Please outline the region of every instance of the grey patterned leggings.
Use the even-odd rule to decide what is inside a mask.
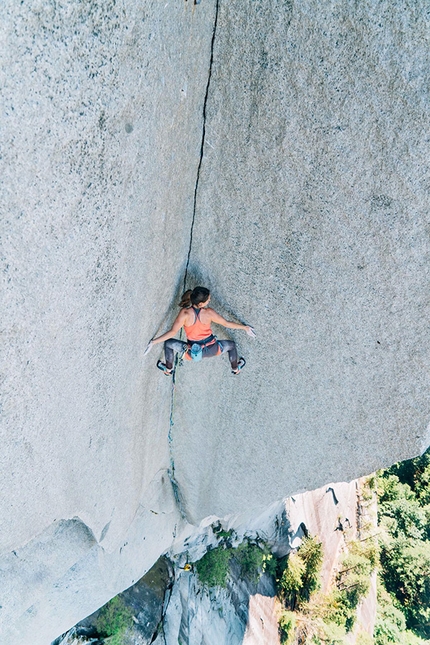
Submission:
[[[218,347],[221,347],[221,354],[228,352],[230,363],[233,370],[237,370],[238,356],[235,341],[225,340],[218,341],[208,346],[203,348],[202,354],[202,358],[209,358],[218,355]],[[164,342],[165,362],[166,366],[169,370],[173,368],[174,358],[175,353],[184,353],[189,347],[186,342],[175,339],[169,339]]]

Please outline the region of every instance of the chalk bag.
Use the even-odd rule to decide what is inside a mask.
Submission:
[[[191,359],[194,361],[198,361],[202,360],[202,346],[194,342],[191,346],[191,352],[190,350]]]

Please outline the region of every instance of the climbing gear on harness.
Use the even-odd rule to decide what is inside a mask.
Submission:
[[[158,360],[157,363],[157,368],[161,370],[165,375],[170,376],[173,374],[173,368],[169,370],[165,364],[160,361],[162,360]]]
[[[237,369],[238,370],[232,370],[232,374],[235,375],[239,374],[246,364],[245,358],[241,357],[238,362]]]
[[[202,360],[203,348],[200,344],[194,342],[191,346],[190,351],[190,355],[192,360],[197,362],[198,361]]]
[[[205,339],[199,340],[189,340],[187,343],[188,351],[190,358],[194,361],[198,361],[202,360],[203,356],[203,350],[207,347],[214,345],[217,341],[216,337],[212,334]]]

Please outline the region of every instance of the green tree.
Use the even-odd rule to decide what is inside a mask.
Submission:
[[[379,524],[381,528],[381,578],[388,592],[390,592],[396,606],[396,611],[401,611],[406,620],[406,627],[425,638],[430,638],[430,503],[429,483],[430,479],[430,451],[421,457],[398,464],[380,474],[378,486],[379,510]]]
[[[266,544],[254,544],[245,539],[237,548],[234,552],[234,556],[239,563],[241,568],[241,572],[243,576],[248,578],[255,583],[256,583],[261,576],[263,572],[267,571],[270,575],[275,575],[276,571],[276,559],[272,554]]]
[[[99,610],[95,623],[96,629],[100,636],[105,637],[110,637],[109,645],[120,645],[125,630],[133,624],[132,620],[133,616],[132,611],[126,605],[121,596],[116,596]]]
[[[320,587],[320,580],[323,558],[323,553],[322,544],[316,538],[309,536],[303,540],[302,544],[299,551],[301,559],[302,559],[305,565],[305,571],[303,577],[303,588],[301,594],[301,600],[309,600],[311,594]]]
[[[278,625],[278,629],[280,638],[281,645],[292,645],[295,639],[294,638],[296,626],[296,617],[294,613],[289,611],[283,611],[279,619]]]
[[[392,595],[387,592],[380,581],[378,583],[378,603],[376,620],[374,634],[374,639],[375,645],[427,645],[428,643],[406,628],[406,622],[405,617],[401,609],[396,606],[396,602]]]
[[[430,504],[430,450],[428,450],[422,456],[396,464],[382,473],[385,476],[395,475],[401,483],[408,484],[411,489],[414,493],[421,505],[425,505]]]
[[[280,594],[286,605],[293,610],[301,604],[309,600],[311,594],[319,587],[321,570],[323,557],[322,544],[315,538],[311,536],[305,538],[297,552],[289,554],[289,556],[281,561],[281,572],[277,580]]]
[[[382,577],[386,588],[397,600],[405,616],[407,628],[411,629],[424,638],[430,638],[430,545],[428,541],[404,539],[403,538],[384,545],[381,552]]]
[[[417,467],[414,479],[414,490],[417,498],[422,506],[430,505],[430,453],[426,453],[417,464]]]
[[[303,579],[305,574],[306,568],[305,564],[300,556],[298,552],[296,553],[291,553],[285,563],[285,567],[278,581],[281,597],[285,604],[287,606],[294,610],[300,597],[300,592],[303,586]]]
[[[227,549],[220,546],[207,552],[196,564],[196,568],[200,582],[207,587],[212,587],[216,586],[225,587],[227,583],[227,579],[229,570],[229,564],[232,553],[232,549]]]
[[[378,515],[380,525],[385,528],[390,535],[395,538],[403,537],[407,538],[420,539],[424,538],[427,533],[428,519],[426,509],[421,506],[409,484],[400,482],[397,476],[391,474],[380,479],[379,490],[379,502]]]

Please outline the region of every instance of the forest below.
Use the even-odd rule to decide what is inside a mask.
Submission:
[[[378,615],[375,633],[375,645],[394,643],[401,645],[410,645],[430,642],[430,538],[430,451],[427,451],[423,456],[397,464],[389,469],[380,472],[377,479],[379,539],[380,549],[380,565],[378,601]]]

